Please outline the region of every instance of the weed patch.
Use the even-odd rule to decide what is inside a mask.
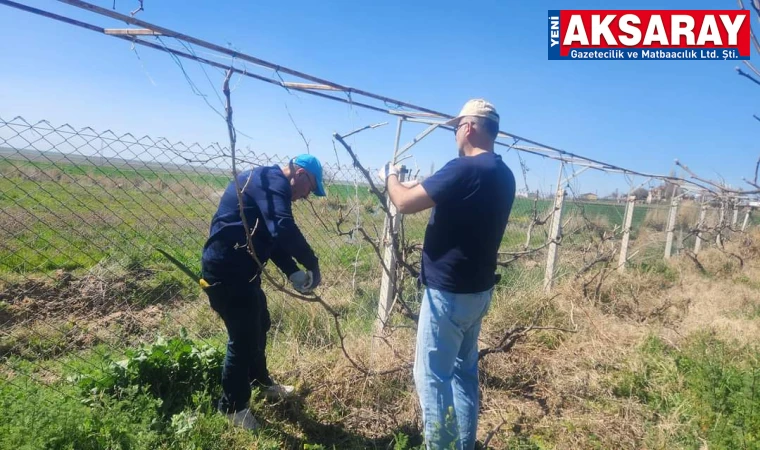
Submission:
[[[629,369],[616,375],[612,391],[618,397],[632,397],[645,404],[650,412],[650,420],[657,424],[669,420],[676,421],[676,426],[651,427],[648,438],[652,441],[667,442],[674,446],[700,447],[700,441],[706,442],[710,448],[755,448],[760,442],[760,395],[758,383],[760,379],[760,351],[755,348],[721,340],[710,334],[696,334],[690,337],[681,349],[672,348],[656,337],[649,337],[639,350],[638,357]]]

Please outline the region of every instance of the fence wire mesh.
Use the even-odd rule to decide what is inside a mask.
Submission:
[[[40,363],[87,349],[104,354],[154,339],[158,335],[175,335],[184,327],[197,338],[218,345],[225,337],[221,322],[215,317],[195,284],[154,250],[161,247],[198,273],[201,250],[208,232],[209,221],[230,178],[229,159],[219,157],[226,150],[217,146],[189,145],[88,129],[79,130],[67,125],[55,128],[46,122],[31,123],[19,118],[0,121],[0,203],[2,207],[0,234],[0,356],[9,376],[23,375],[50,380],[63,374]],[[349,316],[373,318],[375,314],[380,266],[376,263],[372,246],[353,230],[361,226],[375,242],[382,227],[383,214],[354,167],[325,164],[328,199],[294,203],[295,218],[321,260],[326,281],[321,291],[328,302],[343,307]],[[296,342],[323,345],[332,341],[328,318],[314,310],[304,314],[305,305],[296,305],[275,290],[269,290],[275,335],[281,335],[277,342]],[[285,165],[290,158],[276,155],[253,155],[241,152],[242,166]]]
[[[190,144],[70,126],[16,119],[0,119],[0,365],[4,382],[22,386],[30,382],[55,388],[57,382],[96,372],[102,362],[112,360],[130,349],[161,337],[188,334],[195,340],[220,350],[226,340],[225,329],[196,284],[155,250],[165,249],[198,274],[201,251],[220,197],[230,179],[231,162],[227,149],[217,145]],[[386,217],[379,200],[372,194],[361,171],[352,166],[324,163],[327,197],[293,203],[297,223],[321,260],[324,282],[320,290],[321,297],[340,313],[345,333],[366,334],[374,328],[383,273],[381,238]],[[625,226],[626,200],[622,197],[599,198],[590,194],[578,195],[568,183],[562,208],[561,234],[553,240],[551,224],[556,211],[556,189],[528,190],[527,181],[515,200],[499,257],[500,291],[507,294],[521,285],[536,286],[544,279],[550,244],[557,245],[559,257],[555,271],[558,279],[580,275],[599,264],[617,263]],[[672,255],[695,250],[698,232],[702,231],[702,249],[728,237],[732,229],[723,230],[721,223],[738,227],[746,210],[694,199],[681,199],[672,224],[670,197],[635,201],[631,223],[628,264],[653,264],[664,257],[668,235],[672,234]],[[300,302],[266,285],[273,325],[271,343],[275,356],[279,345],[292,350],[281,354],[298,355],[292,348],[318,349],[340,344],[331,317],[317,305]],[[402,218],[404,263],[419,270],[419,256],[429,212]],[[402,276],[394,300],[412,318],[419,308],[419,286],[413,276]],[[265,165],[286,165],[290,156],[259,154],[243,150],[238,156],[241,169]],[[411,361],[411,354],[397,355],[401,361]],[[283,276],[271,269],[270,273],[285,283]],[[394,325],[409,324],[398,317]]]

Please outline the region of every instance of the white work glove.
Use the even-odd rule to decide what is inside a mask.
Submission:
[[[378,172],[378,177],[384,185],[387,183],[387,178],[393,175],[399,176],[399,167],[395,165],[394,166],[391,162],[387,162]]]
[[[288,277],[294,289],[300,293],[307,293],[311,292],[311,288],[313,283],[313,277],[311,272],[299,270],[300,271],[295,272]]]

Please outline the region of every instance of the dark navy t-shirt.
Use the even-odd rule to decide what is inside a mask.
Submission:
[[[421,282],[431,288],[456,293],[474,293],[489,290],[494,286],[497,255],[515,197],[515,177],[500,156],[489,151],[475,156],[455,158],[421,184],[435,203],[426,231],[423,250]]]

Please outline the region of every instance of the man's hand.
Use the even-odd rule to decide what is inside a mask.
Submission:
[[[309,285],[313,284],[312,277],[309,272],[299,270],[288,277],[290,281],[295,290],[301,293],[309,293],[310,291]]]
[[[399,176],[399,167],[395,165],[388,161],[378,172],[378,178],[382,181],[383,185],[387,183],[387,179],[392,175]]]
[[[304,287],[310,292],[321,284],[321,273],[318,266],[313,270],[307,272],[309,276],[309,283]]]
[[[321,284],[321,273],[318,267],[313,270],[307,271],[302,271],[300,270],[292,274],[289,279],[294,289],[298,292],[304,294],[308,294]]]

